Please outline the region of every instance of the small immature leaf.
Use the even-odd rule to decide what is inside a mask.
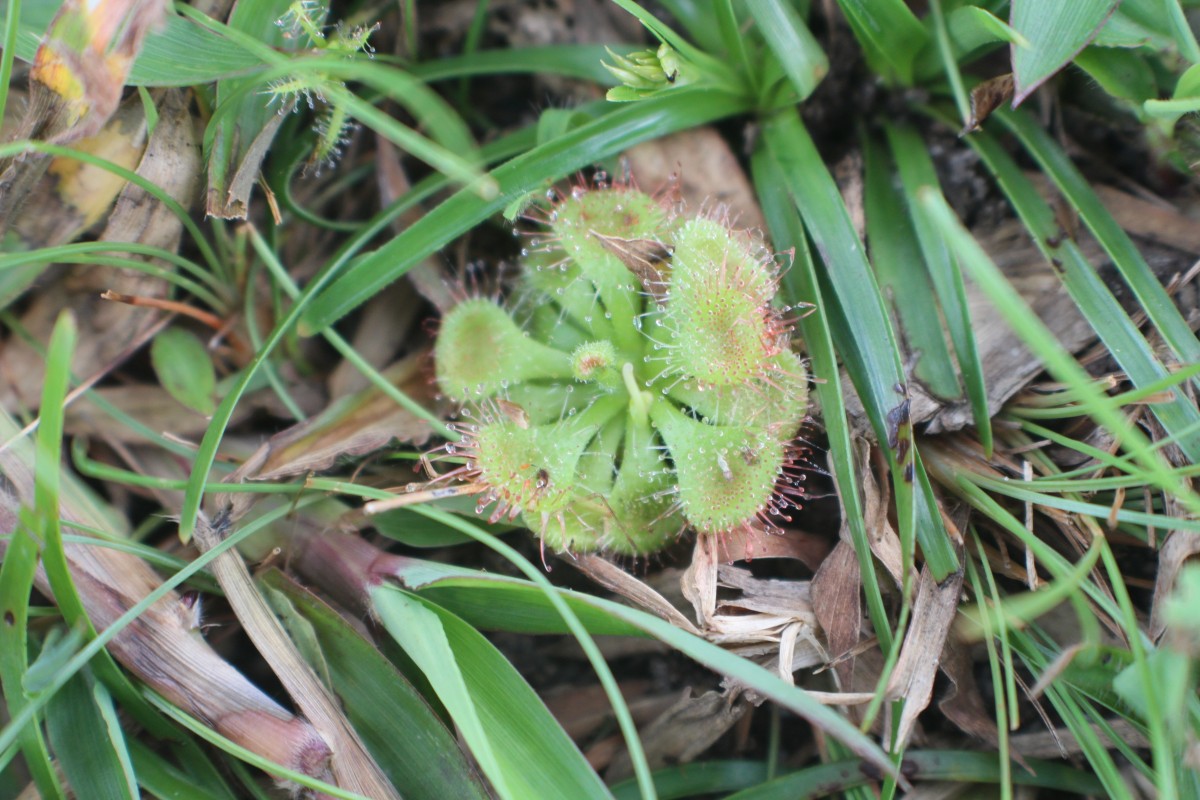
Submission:
[[[340,685],[333,680],[329,666],[325,659],[314,625],[297,608],[288,595],[276,588],[269,586],[260,586],[262,595],[281,622],[300,653],[318,675],[323,684],[331,688],[336,688]]]
[[[1200,109],[1200,64],[1194,64],[1183,73],[1177,82],[1171,99],[1167,100],[1150,99],[1145,102],[1144,109],[1149,116],[1168,120],[1173,124],[1182,116]]]
[[[986,9],[974,6],[965,6],[952,11],[947,17],[947,28],[952,40],[961,53],[967,53],[989,41],[1002,41],[1025,47],[1030,43],[1018,32]]]
[[[1010,21],[1011,26],[1029,41],[1030,47],[1012,46],[1012,58],[1015,87],[1014,106],[1019,105],[1043,83],[1056,73],[1089,43],[1119,4],[1119,0],[1073,0],[1069,2],[1047,2],[1043,0],[1013,0]]]
[[[1173,95],[1176,99],[1183,98],[1190,98],[1200,96],[1200,64],[1196,64],[1188,68],[1180,77],[1176,85]]]
[[[955,62],[961,65],[969,62],[1004,43],[1025,47],[1029,46],[1028,41],[1006,23],[986,9],[970,5],[957,8],[945,15],[945,32],[948,36],[950,54]],[[940,49],[931,47],[923,50],[918,59],[915,72],[918,83],[939,80],[944,73],[945,67]],[[931,14],[924,23],[932,30],[936,30],[935,18]]]
[[[154,339],[151,349],[151,359],[156,373],[163,387],[180,403],[206,416],[211,415],[215,409],[216,375],[211,359],[202,342],[194,335],[182,329],[171,328],[164,331]]]

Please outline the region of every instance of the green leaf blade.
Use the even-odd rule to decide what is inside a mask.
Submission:
[[[550,181],[607,158],[639,142],[735,114],[748,109],[748,100],[720,91],[689,87],[654,98],[653,102],[630,103],[555,140],[501,165],[490,174],[499,187],[498,195],[488,200],[468,190],[461,190],[413,224],[400,235],[348,267],[329,288],[316,297],[301,320],[300,333],[307,335],[323,330],[407,272],[415,264],[492,215],[502,212],[510,203]]]
[[[1043,83],[1056,73],[1092,40],[1119,4],[1119,0],[1072,0],[1068,2],[1047,2],[1043,0],[1013,0],[1010,21],[1010,26],[1029,42],[1029,47],[1012,46],[1012,60],[1015,85],[1013,105],[1018,106]]]
[[[70,785],[81,790],[86,787],[85,795],[96,800],[130,800],[139,796],[121,729],[110,725],[108,719],[115,720],[115,712],[106,693],[99,695],[109,703],[110,715],[106,718],[85,674],[77,674],[54,696],[47,707],[47,727],[51,743]]]
[[[745,5],[797,92],[799,101],[803,101],[813,92],[829,70],[828,59],[802,19],[792,6],[779,0],[750,0]]]
[[[1182,363],[1200,362],[1200,342],[1128,234],[1120,227],[1083,176],[1062,149],[1029,115],[1022,112],[1001,111],[997,116],[1006,127],[1015,134],[1071,204],[1108,254],[1151,321]]]
[[[450,613],[415,596],[385,585],[371,590],[370,603],[387,630],[420,667],[451,714],[476,759],[500,796],[516,800],[535,797],[612,798],[609,792],[530,687],[505,658],[475,630]]]
[[[845,366],[858,392],[875,433],[891,464],[902,544],[911,549],[914,538],[919,541],[927,564],[939,581],[958,570],[958,557],[936,509],[922,508],[926,501],[924,492],[914,493],[913,480],[918,472],[913,462],[920,457],[911,446],[912,426],[909,416],[905,374],[901,367],[895,338],[878,286],[839,191],[795,110],[784,111],[764,124],[762,142],[786,180],[788,188],[826,268],[820,278],[829,285],[832,302],[826,305],[831,327]],[[929,525],[917,524],[923,518]]]
[[[838,0],[839,5],[864,51],[867,61],[876,73],[905,85],[911,85],[913,78],[914,62],[931,37],[928,32],[903,0]]]
[[[893,180],[892,170],[878,142],[872,139],[865,144],[865,207],[867,240],[870,244],[870,257],[882,289],[890,300],[898,325],[911,352],[917,354],[912,375],[935,396],[945,400],[955,400],[962,392],[941,325],[940,315],[930,312],[930,299],[934,292],[913,223],[905,206],[905,199]]]
[[[921,186],[939,186],[935,166],[917,132],[908,127],[887,126],[887,135],[923,259],[941,307],[981,442],[988,453],[992,448],[992,430],[983,368],[977,348],[965,285],[960,267],[951,255],[917,199]]]
[[[786,683],[774,673],[757,664],[693,635],[658,617],[641,610],[611,601],[552,588],[561,598],[572,597],[663,642],[713,670],[733,678],[803,717],[840,740],[855,753],[891,774],[894,768],[884,752],[868,737],[830,707],[822,705],[801,688]],[[402,573],[394,576],[411,590],[425,592],[437,586],[446,570],[445,566],[412,559]],[[478,539],[488,542],[492,538],[480,530]],[[373,596],[385,591],[396,593],[394,589],[380,587]],[[479,577],[487,578],[485,573],[475,572]],[[470,572],[456,568],[464,575]]]
[[[805,343],[825,424],[834,476],[859,564],[870,619],[885,652],[891,645],[890,626],[873,562],[857,477],[858,471],[850,429],[848,424],[840,372],[827,319],[821,314],[802,315],[799,324]],[[820,309],[825,306],[801,219],[788,193],[786,183],[767,151],[761,148],[752,157],[752,173],[755,187],[775,245],[781,251],[792,250],[796,253],[793,268],[784,275],[784,289],[788,303],[807,302]]]
[[[1167,370],[1159,361],[1149,344],[1075,243],[1071,239],[1057,240],[1060,230],[1053,211],[998,143],[984,132],[971,136],[969,142],[982,157],[1044,254],[1056,267],[1064,285],[1080,310],[1135,386],[1144,386],[1167,377]],[[1149,406],[1168,433],[1178,435],[1180,448],[1193,460],[1200,459],[1200,436],[1192,426],[1200,425],[1200,409],[1177,392],[1172,399]]]
[[[350,719],[381,768],[403,797],[413,800],[440,800],[447,797],[468,799],[488,797],[487,789],[452,735],[426,701],[374,645],[355,631],[334,610],[274,569],[262,578],[270,588],[282,592],[313,627],[332,681]],[[395,735],[400,728],[404,736]]]

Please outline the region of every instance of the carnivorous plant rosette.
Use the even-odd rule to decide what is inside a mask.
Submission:
[[[807,379],[801,358],[792,350],[792,328],[776,301],[779,268],[756,233],[732,229],[723,208],[689,216],[680,205],[650,196],[628,183],[600,181],[555,198],[539,215],[546,230],[532,235],[512,298],[472,297],[445,314],[434,350],[440,390],[463,406],[459,441],[444,448],[466,462],[437,479],[470,481],[480,493],[479,513],[491,506],[490,520],[520,518],[554,550],[645,554],[661,549],[686,526],[710,536],[761,524],[771,530],[802,493],[792,443],[808,409]]]

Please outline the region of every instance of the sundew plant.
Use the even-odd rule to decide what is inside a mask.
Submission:
[[[446,314],[436,344],[437,381],[445,394],[464,405],[460,442],[444,447],[467,462],[436,480],[462,479],[481,492],[479,510],[492,505],[491,520],[521,517],[553,550],[649,553],[660,549],[687,526],[706,536],[761,525],[772,528],[802,493],[792,442],[807,412],[807,379],[785,310],[777,305],[778,264],[756,232],[732,230],[724,208],[691,215],[679,203],[645,194],[629,182],[608,183],[602,176],[593,186],[579,185],[545,209],[524,251],[518,288],[507,304],[489,296],[466,299]]]

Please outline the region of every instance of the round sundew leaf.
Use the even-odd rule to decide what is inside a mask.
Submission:
[[[726,386],[742,384],[764,373],[775,352],[775,315],[770,306],[775,290],[773,265],[765,255],[755,254],[745,237],[735,236],[717,221],[697,218],[681,225],[677,233],[670,282],[663,310],[663,323],[670,336],[667,351],[671,373],[694,377],[703,384]]]
[[[669,390],[668,397],[691,410],[710,425],[736,425],[748,422],[764,426],[782,441],[787,441],[796,433],[807,416],[809,404],[808,377],[800,356],[786,350],[769,360],[765,373],[756,380],[724,387],[704,386],[693,379],[679,382]]]
[[[623,352],[640,354],[644,343],[634,324],[644,308],[641,279],[634,275],[610,248],[623,241],[656,240],[667,229],[669,218],[667,211],[650,196],[627,186],[618,185],[601,190],[576,189],[571,196],[555,206],[550,212],[551,224],[563,254],[578,266],[582,274],[594,284],[602,305],[599,313],[612,322],[612,335],[601,335],[597,330],[595,338],[608,338]]]
[[[504,419],[481,425],[471,435],[475,466],[479,472],[478,480],[486,485],[501,506],[520,510],[529,522],[542,516],[561,512],[577,486],[576,470],[584,449],[595,433],[595,428],[583,426],[573,428],[563,425],[522,426],[519,422]]]
[[[503,308],[487,298],[475,298],[459,304],[444,315],[435,347],[437,379],[443,392],[454,399],[481,398],[493,396],[509,385],[530,380],[572,377],[571,361],[567,354],[537,342],[522,331]]]
[[[688,417],[666,400],[659,399],[651,408],[651,416],[667,446],[674,464],[679,500],[687,522],[701,533],[719,533],[742,528],[768,509],[785,457],[785,446],[765,428],[749,425],[713,426]]]
[[[588,492],[581,482],[581,467],[587,466],[584,456],[597,433],[610,425],[624,407],[623,398],[605,395],[576,412],[566,412],[553,424],[531,425],[523,409],[508,408],[494,419],[467,428],[464,450],[470,452],[470,462],[477,474],[475,480],[488,486],[486,497],[496,502],[495,514],[501,515],[521,513],[526,524],[535,531],[546,532],[552,527],[564,528],[572,518],[578,516],[578,497]],[[608,439],[619,441],[619,431]]]
[[[681,285],[714,271],[724,272],[727,285],[742,292],[758,307],[768,307],[776,292],[776,268],[769,252],[747,233],[731,230],[720,222],[707,218],[697,218],[680,223],[675,230],[672,263],[672,285]]]
[[[669,226],[669,214],[652,196],[626,186],[615,186],[609,189],[589,191],[578,189],[571,196],[555,206],[551,213],[551,224],[562,252],[579,267],[584,274],[598,283],[626,283],[632,274],[600,236],[619,241],[656,240]]]

